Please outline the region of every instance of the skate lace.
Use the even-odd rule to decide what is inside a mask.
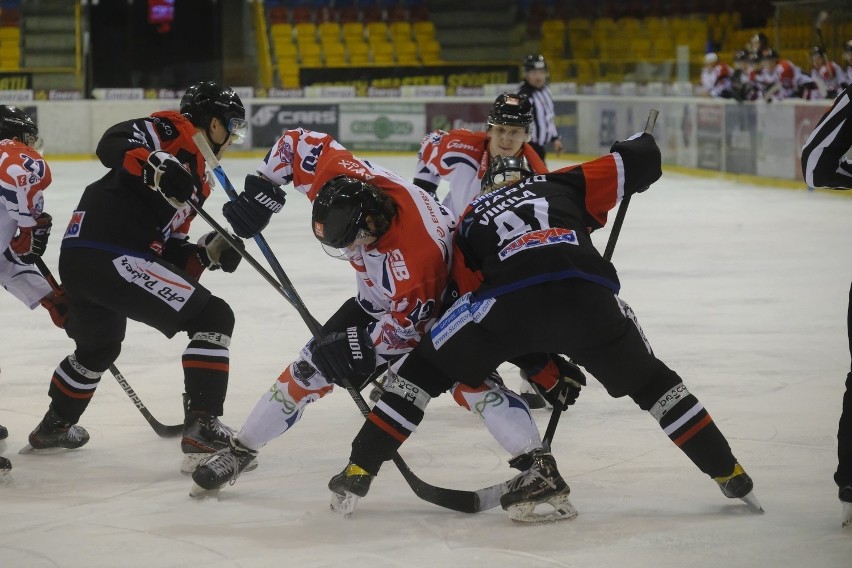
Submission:
[[[68,429],[65,435],[66,438],[72,441],[80,441],[83,437],[83,432],[81,428],[75,425],[71,425]]]
[[[214,472],[217,478],[222,478],[229,477],[229,484],[233,485],[240,474],[239,466],[240,460],[232,451],[228,450],[214,455],[203,464]]]
[[[508,482],[507,485],[508,492],[517,490],[530,485],[540,478],[549,486],[554,490],[556,487],[555,483],[535,469],[531,469],[520,474]]]

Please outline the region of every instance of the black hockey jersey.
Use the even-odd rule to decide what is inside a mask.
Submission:
[[[612,153],[592,161],[539,175],[481,196],[472,202],[463,215],[457,228],[454,242],[456,253],[453,275],[462,293],[475,290],[478,299],[498,296],[517,289],[548,281],[569,278],[580,278],[596,282],[618,292],[620,286],[614,266],[602,257],[591,241],[590,232],[606,224],[607,213],[625,196],[645,189],[662,175],[660,150],[650,134],[642,134],[614,146]]]
[[[96,152],[99,159],[110,171],[86,188],[63,237],[63,247],[87,247],[145,256],[161,255],[167,243],[181,245],[185,243],[190,223],[196,214],[188,204],[176,210],[156,191],[145,185],[142,180],[143,165],[152,151],[163,150],[175,156],[193,175],[195,190],[192,200],[200,206],[211,191],[205,172],[205,163],[192,138],[196,128],[186,118],[176,111],[156,112],[149,117],[122,122],[108,129],[100,140]],[[181,266],[181,259],[171,258],[172,262]]]

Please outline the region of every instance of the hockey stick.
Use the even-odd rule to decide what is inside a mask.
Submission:
[[[111,364],[109,368],[110,372],[158,436],[165,438],[177,437],[183,433],[183,424],[173,425],[166,425],[156,420],[114,364]],[[59,294],[64,293],[61,286],[55,278],[41,257],[36,257],[35,264],[50,286],[54,293]]]
[[[218,233],[294,307],[295,307],[315,339],[320,339],[322,331],[321,325],[309,312],[278,262],[270,263],[274,270],[281,273],[281,281],[276,280],[246,251],[241,242],[231,235],[205,211],[193,202],[189,201],[190,207]],[[406,481],[417,496],[426,501],[445,508],[466,513],[475,513],[481,510],[479,492],[475,492],[438,487],[427,483],[417,477],[399,454],[395,452],[392,459]],[[343,385],[358,407],[362,415],[366,417],[370,413],[370,408],[360,393],[346,380]],[[272,251],[267,246],[266,251],[274,258]],[[220,167],[221,175],[227,179]],[[229,186],[229,182],[222,185]]]

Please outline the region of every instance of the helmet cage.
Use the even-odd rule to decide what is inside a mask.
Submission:
[[[480,194],[486,194],[508,185],[514,184],[518,182],[533,176],[534,174],[528,161],[524,156],[498,156],[493,157],[490,162],[488,169],[485,173],[482,180]]]

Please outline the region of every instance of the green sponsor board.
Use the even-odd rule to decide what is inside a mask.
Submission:
[[[425,103],[400,103],[386,102],[384,103],[344,103],[339,105],[339,139],[343,145],[352,150],[405,151],[417,151],[426,132]]]

